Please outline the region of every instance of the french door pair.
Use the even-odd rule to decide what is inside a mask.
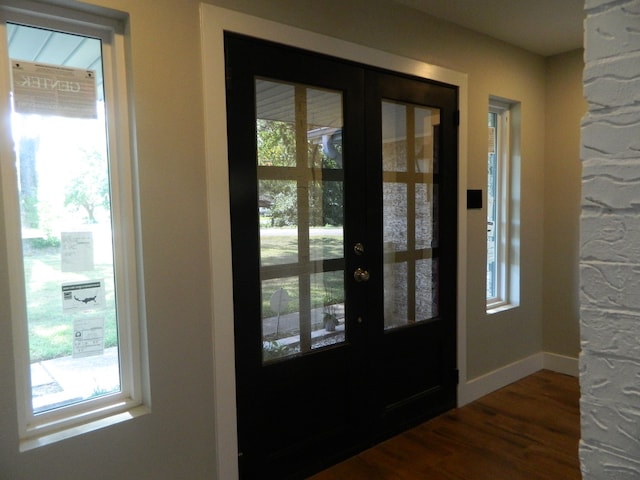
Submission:
[[[457,207],[457,88],[237,35],[225,35],[237,397],[240,471],[242,478],[301,478],[399,431],[455,406],[457,374],[455,359]]]

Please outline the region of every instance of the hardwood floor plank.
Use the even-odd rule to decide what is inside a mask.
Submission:
[[[541,371],[459,409],[455,409],[384,442],[312,477],[311,480],[494,480],[498,479],[519,480],[577,480],[581,479],[578,455],[578,445],[580,434],[579,401],[579,386],[576,378],[548,371]]]

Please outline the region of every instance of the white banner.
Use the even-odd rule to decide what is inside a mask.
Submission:
[[[12,60],[12,73],[14,108],[17,113],[61,116],[77,118],[97,118],[97,101],[95,71],[52,65]]]

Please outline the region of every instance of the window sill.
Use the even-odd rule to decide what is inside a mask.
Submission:
[[[117,413],[104,417],[89,421],[80,425],[77,425],[52,432],[48,432],[22,439],[19,448],[21,452],[27,451],[80,435],[104,428],[112,425],[139,417],[146,414],[150,413],[150,409],[142,404],[122,412]]]
[[[487,305],[487,309],[486,312],[489,316],[490,315],[498,313],[516,308],[519,305],[516,305],[508,303],[501,303],[499,304],[495,304]]]

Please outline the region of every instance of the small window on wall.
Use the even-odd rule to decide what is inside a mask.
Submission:
[[[123,64],[122,26],[117,22],[38,3],[39,11],[17,10],[26,4],[17,1],[12,9],[0,7],[0,65],[4,66],[1,97],[11,100],[0,104],[2,116],[10,119],[10,126],[0,132],[2,180],[11,275],[11,304],[21,449],[27,449],[78,433],[131,416],[132,410],[142,404],[137,283],[134,212],[132,196],[133,186]]]
[[[486,294],[487,310],[492,313],[517,305],[519,296],[519,274],[518,269],[519,259],[517,221],[519,214],[515,200],[519,194],[519,150],[518,146],[519,134],[516,130],[513,117],[519,110],[517,104],[491,98],[488,115],[487,211],[487,273]]]

